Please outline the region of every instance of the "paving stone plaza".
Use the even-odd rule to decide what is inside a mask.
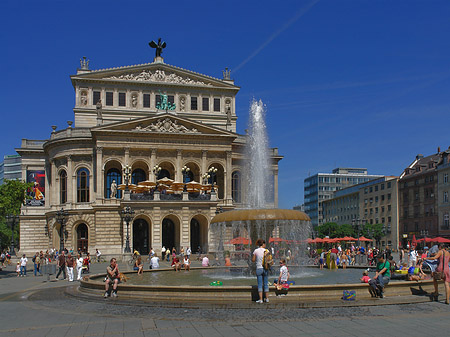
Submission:
[[[29,268],[27,277],[17,278],[12,265],[0,272],[0,309],[2,313],[0,336],[194,336],[259,336],[263,335],[306,336],[379,336],[382,328],[382,334],[389,336],[405,334],[409,336],[441,335],[448,331],[450,314],[449,309],[443,302],[431,302],[401,305],[385,305],[389,302],[389,296],[378,300],[376,306],[344,306],[342,301],[336,300],[336,307],[320,308],[294,308],[287,306],[262,305],[254,304],[254,309],[223,309],[216,307],[199,309],[191,308],[147,306],[121,301],[120,290],[118,299],[93,298],[89,299],[72,296],[78,286],[78,282],[56,281],[53,275],[49,283],[46,276],[35,277]],[[106,263],[92,264],[91,273],[101,273],[105,271]]]

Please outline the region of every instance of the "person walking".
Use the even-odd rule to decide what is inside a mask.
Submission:
[[[263,303],[263,292],[264,290],[265,297],[264,302],[269,302],[268,296],[269,292],[268,281],[268,270],[264,269],[263,265],[263,261],[266,249],[266,244],[264,239],[258,239],[256,243],[258,247],[254,250],[252,258],[252,262],[256,262],[256,272],[258,288],[259,300],[256,301],[256,303]]]
[[[442,243],[438,245],[439,252],[435,255],[426,259],[429,260],[439,260],[437,265],[436,270],[433,274],[433,280],[435,292],[434,293],[434,299],[437,300],[439,295],[438,288],[438,280],[441,279],[444,281],[446,298],[445,304],[449,305],[450,295],[450,268],[449,270],[450,253],[445,250]]]
[[[26,258],[26,254],[23,254],[22,258],[20,260],[20,276],[25,277],[26,275],[26,268],[28,259]]]
[[[65,281],[66,277],[66,258],[64,250],[62,250],[60,255],[58,257],[57,261],[57,265],[59,268],[59,270],[56,276],[56,279],[58,279],[62,271],[63,275],[63,278]]]
[[[38,252],[36,252],[36,253],[32,259],[32,260],[34,264],[34,276],[36,277],[39,272],[40,266],[40,256]]]
[[[77,256],[76,265],[77,275],[77,279],[78,281],[81,280],[82,271],[83,267],[83,259],[81,254],[78,254]]]
[[[73,282],[74,280],[74,275],[73,271],[74,265],[74,260],[70,252],[67,257],[66,262],[68,276],[68,280],[69,282]]]

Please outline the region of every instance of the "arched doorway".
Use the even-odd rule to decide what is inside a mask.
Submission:
[[[88,250],[88,228],[86,224],[82,223],[78,225],[77,230],[77,251],[81,250],[85,254]]]
[[[133,221],[133,250],[137,250],[141,255],[147,255],[149,252],[149,225],[147,221],[143,219],[137,219]]]
[[[178,222],[175,218],[169,217],[167,217],[163,219],[162,224],[162,245],[171,251],[174,246],[176,248],[178,253],[179,247],[179,227]]]
[[[190,224],[190,246],[193,253],[198,253],[200,249],[200,251],[204,253],[208,251],[208,241],[207,220],[202,216],[198,215],[191,219]]]

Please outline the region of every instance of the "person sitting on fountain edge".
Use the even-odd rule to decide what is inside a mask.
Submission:
[[[119,281],[119,270],[116,259],[112,258],[110,261],[110,264],[107,268],[107,275],[105,283],[105,293],[104,297],[106,298],[111,295],[113,297],[117,297],[117,288]],[[113,285],[112,294],[110,294],[109,288],[111,283]]]
[[[383,298],[384,294],[384,287],[389,283],[391,275],[390,270],[390,265],[389,261],[385,260],[383,254],[379,254],[377,257],[378,262],[376,268],[376,273],[374,278],[369,283],[379,298]]]

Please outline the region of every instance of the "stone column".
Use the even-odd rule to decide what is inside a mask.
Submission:
[[[182,166],[182,152],[181,150],[177,150],[177,157],[175,171],[175,180],[180,182],[181,180],[182,182],[182,174],[181,170]]]
[[[96,150],[96,173],[95,171],[96,177],[96,199],[100,199],[103,198],[103,185],[104,175],[102,161],[102,157],[103,148],[101,147],[97,147]]]
[[[72,156],[68,155],[70,156],[67,156],[67,188],[68,192],[67,195],[67,203],[70,204],[76,202],[76,176],[73,170]]]
[[[226,154],[226,166],[224,174],[224,185],[225,191],[224,195],[225,203],[231,205],[232,203],[232,151],[227,151]]]
[[[274,170],[273,172],[274,178],[274,207],[277,208],[278,206],[278,170]]]
[[[129,156],[130,148],[126,147],[125,149],[124,147],[124,165],[128,165],[129,163]]]
[[[206,150],[202,150],[202,155],[201,166],[201,170],[200,174],[203,175],[207,170],[207,155],[208,151]]]
[[[153,172],[153,168],[156,164],[156,149],[152,149],[151,152],[149,175],[150,178],[148,179],[151,181],[156,182],[156,178]]]
[[[51,170],[50,168],[51,174],[51,181],[49,181],[50,185],[50,190],[46,189],[46,193],[51,195],[44,197],[48,198],[50,206],[55,204],[59,204],[60,198],[60,193],[58,193],[58,191],[60,192],[58,188],[58,184],[59,180],[57,176],[56,169],[56,164],[54,159],[50,159]]]
[[[161,233],[162,228],[161,223],[162,225],[161,212],[160,207],[153,207],[153,222],[151,225],[152,230],[151,235],[151,245],[155,250],[158,254],[160,257],[161,255],[162,241],[162,231]]]
[[[186,247],[190,246],[190,234],[189,213],[189,207],[182,207],[182,218],[180,234],[180,246],[184,247],[185,250],[187,248]]]

